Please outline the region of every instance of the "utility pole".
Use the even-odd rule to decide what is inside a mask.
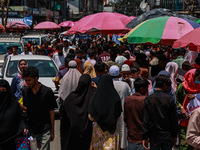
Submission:
[[[7,0],[7,5],[5,18],[5,22],[4,27],[6,28],[7,21],[9,8],[10,2],[10,0]]]

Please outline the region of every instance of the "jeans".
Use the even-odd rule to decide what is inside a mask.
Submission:
[[[36,138],[36,142],[37,140],[39,150],[50,150],[50,146],[51,132],[50,130],[49,130],[45,132],[40,134],[31,134],[33,138]]]
[[[170,145],[164,145],[156,146],[150,145],[150,150],[172,150],[172,147],[174,146]]]
[[[141,150],[145,150],[145,148],[144,148],[142,143],[135,143],[128,141],[128,146],[127,150],[138,150],[136,149]]]

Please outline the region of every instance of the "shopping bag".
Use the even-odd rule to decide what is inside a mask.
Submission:
[[[20,138],[16,139],[16,150],[31,150],[30,141],[28,138],[28,132],[26,135]]]

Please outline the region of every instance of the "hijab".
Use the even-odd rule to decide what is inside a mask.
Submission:
[[[200,93],[200,84],[195,84],[195,81],[194,81],[196,69],[192,69],[190,70],[185,74],[184,78],[184,82],[182,83],[186,91],[190,93],[191,94],[193,94]]]
[[[79,81],[78,86],[76,89],[76,90],[69,94],[69,95],[63,103],[65,110],[68,116],[72,127],[77,130],[80,134],[80,135],[84,135],[88,130],[88,128],[92,128],[92,126],[91,122],[88,117],[88,106],[92,95],[91,78],[88,74],[84,74],[80,77]]]
[[[94,119],[100,127],[104,132],[107,131],[111,133],[112,134],[115,132],[116,128],[117,120],[120,115],[121,115],[122,109],[120,97],[116,90],[115,90],[111,76],[107,74],[105,74],[100,78],[98,86],[90,102],[89,107],[89,112],[90,114]]]
[[[82,74],[83,73],[82,66],[82,60],[78,58],[74,60],[77,64],[77,70]]]
[[[63,98],[61,99],[64,100],[65,100],[70,93],[75,90],[78,85],[78,82],[81,75],[79,71],[76,69],[77,65],[77,63],[76,62],[72,60],[72,62],[71,60],[68,64],[69,69],[67,73],[66,73],[62,79],[59,91],[59,97]]]
[[[94,68],[91,62],[87,61],[84,63],[84,74],[86,74],[90,75],[91,78],[95,78],[96,77],[96,73]]]
[[[169,73],[171,81],[172,81],[172,87],[176,93],[177,87],[177,85],[176,78],[178,74],[178,65],[174,62],[168,62],[165,68],[165,70]]]
[[[149,77],[149,70],[147,68],[143,67],[141,67],[140,70],[140,76],[147,80],[148,80],[149,83],[148,88],[149,93],[150,92],[152,88],[152,82],[148,79]]]
[[[131,56],[131,54],[129,50],[124,51],[129,54],[131,60],[132,58],[133,60],[133,56]]]
[[[18,75],[21,79],[22,77],[22,73],[19,67],[21,62],[24,61],[28,67],[28,64],[26,60],[22,59],[18,62],[18,67],[17,65],[18,69]]]
[[[186,112],[188,112],[187,107],[187,106],[190,101],[189,97],[188,99],[189,94],[195,94],[200,93],[200,84],[195,84],[195,81],[194,81],[196,69],[192,69],[190,70],[185,74],[184,79],[183,86],[188,93],[185,98],[184,102],[183,103],[183,107],[185,108]],[[179,124],[182,126],[187,127],[188,123],[188,119],[183,119],[181,123]]]
[[[6,92],[0,91],[0,98],[1,96],[0,103],[0,144],[3,143],[4,143],[12,139],[13,139],[22,132],[25,127],[25,125],[22,121],[22,111],[17,100],[12,92],[11,88],[9,84],[6,80],[1,79],[0,82],[0,87],[3,87],[7,89],[7,91]]]
[[[130,60],[126,60],[126,62],[125,60],[123,64],[126,64],[130,66],[128,67],[133,67],[134,63]]]

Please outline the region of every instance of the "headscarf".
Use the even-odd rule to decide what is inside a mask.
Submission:
[[[183,103],[183,107],[185,108],[186,112],[188,112],[187,107],[187,106],[190,101],[189,97],[188,99],[189,94],[195,94],[200,93],[200,84],[195,84],[195,75],[196,69],[192,69],[190,70],[185,74],[184,79],[183,86],[188,93],[185,98],[184,102]],[[181,123],[179,124],[182,126],[187,127],[188,123],[188,119],[183,119]]]
[[[70,93],[75,90],[78,85],[78,82],[81,75],[79,71],[76,69],[77,65],[77,63],[76,62],[72,60],[72,62],[71,60],[68,64],[69,69],[67,73],[66,73],[62,79],[59,91],[59,97],[63,98],[61,99],[64,100],[65,100]]]
[[[18,75],[21,79],[22,77],[22,73],[19,67],[19,66],[22,61],[26,62],[26,63],[28,67],[28,64],[26,60],[22,59],[18,62],[18,67],[17,65],[18,69],[18,73],[19,71]]]
[[[130,60],[126,60],[126,62],[125,60],[123,64],[126,64],[130,66],[128,67],[133,67],[134,63]]]
[[[82,66],[82,60],[78,58],[74,60],[77,64],[77,70],[82,74],[83,73]]]
[[[124,51],[129,54],[131,60],[132,58],[133,60],[133,55],[132,57],[129,50]]]
[[[146,51],[145,54],[146,55],[148,60],[150,59],[150,52],[148,51]]]
[[[92,95],[91,78],[88,74],[84,74],[80,77],[79,81],[78,86],[76,89],[76,90],[69,94],[69,95],[66,99],[63,104],[66,112],[69,118],[71,126],[76,130],[78,131],[79,135],[83,136],[88,130],[88,128],[92,128],[92,125],[88,117],[88,106]]]
[[[123,65],[124,61],[128,60],[127,59],[126,57],[122,56],[117,56],[115,60],[115,62],[121,66]]]
[[[100,78],[98,86],[90,102],[89,107],[89,112],[90,114],[94,119],[100,127],[104,132],[107,131],[111,133],[112,134],[116,131],[117,118],[121,115],[122,109],[120,97],[116,90],[115,90],[111,76],[107,74],[105,74]]]
[[[170,74],[170,78],[172,82],[172,87],[176,93],[177,87],[177,85],[176,78],[178,74],[178,65],[174,62],[168,62],[165,68],[166,71]]]
[[[87,61],[84,63],[84,74],[86,74],[90,75],[91,78],[95,78],[96,77],[96,73],[94,68],[91,62]]]
[[[166,91],[166,94],[171,95],[175,101],[176,104],[176,96],[174,91],[172,87],[172,85],[167,93]],[[165,75],[169,77],[170,77],[170,75],[167,71],[163,70],[159,72],[158,76],[161,75]],[[153,85],[151,92],[148,94],[150,95],[154,93],[155,90],[156,92],[157,87],[156,86],[156,82],[154,82]]]
[[[141,67],[140,70],[140,76],[148,80],[149,83],[148,88],[149,93],[150,92],[152,88],[152,82],[148,79],[149,75],[149,70],[147,68],[143,67]]]
[[[22,121],[22,111],[17,100],[12,92],[11,88],[8,82],[7,81],[2,79],[1,81],[0,79],[0,87],[5,87],[7,90],[7,92],[4,92],[0,91],[0,98],[1,96],[0,103],[0,144],[4,143],[12,139],[13,139],[22,132],[25,127],[25,125]]]
[[[195,94],[200,93],[200,84],[195,84],[194,77],[195,77],[195,73],[196,69],[192,69],[190,70],[185,74],[184,78],[184,82],[182,83],[186,91],[190,93],[191,94]]]

